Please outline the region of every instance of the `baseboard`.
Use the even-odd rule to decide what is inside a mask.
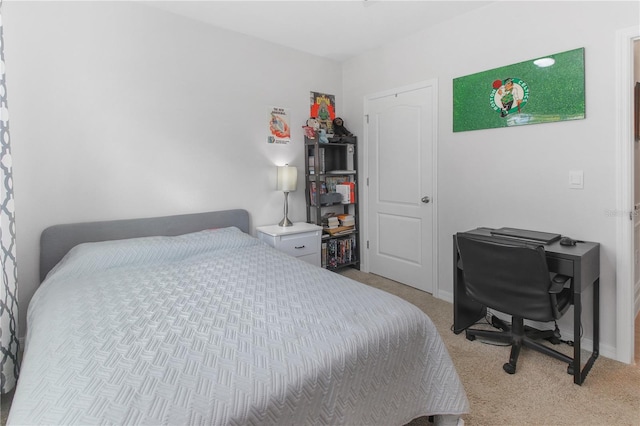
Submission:
[[[453,297],[453,293],[441,290],[438,290],[437,294],[435,296],[436,298],[447,301],[448,302],[453,304],[454,299]]]

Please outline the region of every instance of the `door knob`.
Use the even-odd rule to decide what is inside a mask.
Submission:
[[[423,196],[425,197],[422,197],[421,201],[424,203],[428,203],[430,202],[430,198],[427,196]]]

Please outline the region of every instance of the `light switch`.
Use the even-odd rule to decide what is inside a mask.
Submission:
[[[570,171],[569,174],[569,188],[574,189],[583,189],[584,185],[583,184],[583,171],[579,170],[581,171]]]

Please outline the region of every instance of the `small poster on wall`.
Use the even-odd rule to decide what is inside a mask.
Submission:
[[[310,92],[310,117],[314,117],[318,120],[321,129],[325,129],[327,134],[333,134],[333,119],[335,119],[335,96],[333,95],[316,92]]]
[[[453,79],[453,131],[455,132],[581,119],[585,119],[585,89],[584,48],[580,48]]]
[[[267,139],[268,143],[273,144],[288,144],[291,139],[289,110],[285,108],[275,107],[270,107],[268,115],[269,125],[269,135]]]

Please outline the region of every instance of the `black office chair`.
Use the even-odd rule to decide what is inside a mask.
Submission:
[[[511,347],[509,362],[504,364],[503,369],[510,374],[514,374],[521,347],[525,346],[568,363],[568,371],[571,375],[573,359],[534,340],[554,336],[554,330],[542,332],[524,327],[524,319],[545,322],[557,320],[566,312],[571,302],[570,278],[562,275],[553,276],[549,273],[543,246],[532,243],[512,242],[462,233],[458,233],[456,237],[464,276],[466,292],[472,298],[489,308],[511,315],[513,323],[509,326],[498,320],[501,331],[466,329],[466,339],[473,340],[478,337],[510,343]]]

